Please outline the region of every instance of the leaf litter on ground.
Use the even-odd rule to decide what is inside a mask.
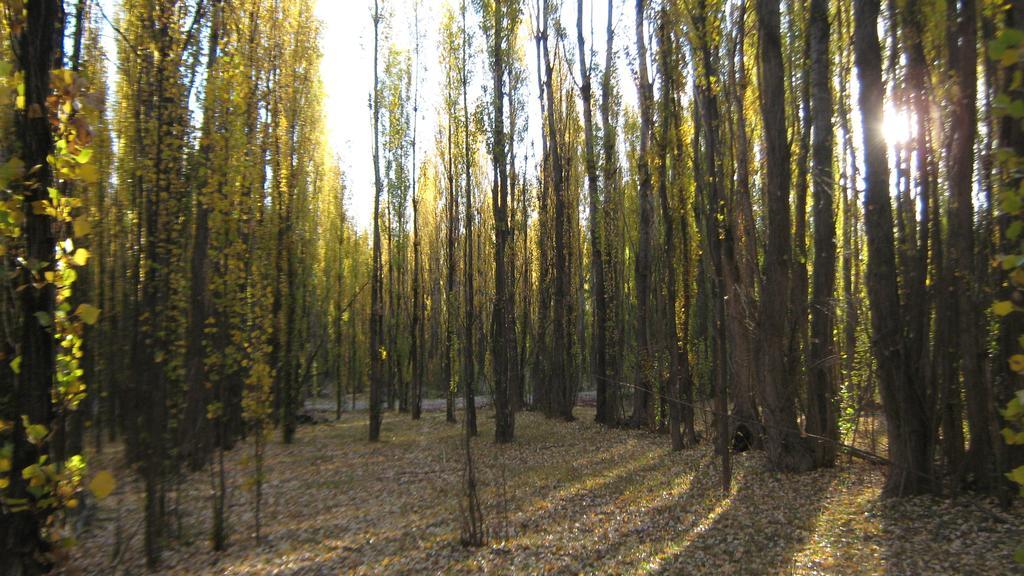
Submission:
[[[460,546],[458,508],[463,464],[460,449],[461,426],[445,423],[443,414],[431,412],[414,422],[406,415],[386,414],[381,443],[367,443],[365,414],[346,413],[339,422],[301,427],[293,445],[267,444],[262,515],[262,545],[256,546],[250,451],[244,442],[225,456],[229,490],[229,548],[214,553],[209,544],[211,517],[209,470],[181,477],[172,484],[161,573],[187,575],[454,574],[1024,574],[1012,556],[1024,539],[1024,510],[1019,504],[1007,513],[1014,522],[999,522],[965,500],[924,497],[895,501],[879,500],[885,469],[871,463],[842,459],[837,467],[804,474],[770,473],[761,452],[735,454],[732,492],[721,492],[718,461],[710,443],[673,454],[664,435],[606,428],[593,423],[593,409],[580,408],[571,424],[527,411],[517,416],[516,441],[503,447],[493,442],[493,422],[488,410],[480,411],[480,436],[472,443],[488,537],[484,548]],[[112,496],[93,505],[93,519],[56,572],[60,574],[143,574],[142,485],[136,476],[124,471]],[[121,453],[110,449],[92,459],[94,469],[115,467]]]

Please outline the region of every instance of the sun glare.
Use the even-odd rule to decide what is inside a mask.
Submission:
[[[890,102],[885,104],[883,132],[885,139],[889,146],[893,146],[905,144],[914,136],[914,126],[912,114],[908,109],[898,108]]]

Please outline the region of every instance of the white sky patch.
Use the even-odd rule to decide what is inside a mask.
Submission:
[[[315,15],[322,23],[322,48],[321,77],[325,92],[325,112],[329,143],[340,160],[348,186],[348,215],[360,229],[367,229],[372,221],[373,195],[373,149],[372,114],[369,103],[373,85],[373,0],[318,0]],[[422,163],[434,150],[443,82],[438,50],[440,19],[447,5],[458,13],[460,0],[419,0],[419,95],[416,161]],[[525,152],[529,150],[531,170],[535,170],[536,157],[539,153],[542,121],[538,96],[535,44],[533,40],[533,0],[524,0],[521,40],[526,51],[529,132]],[[414,36],[414,0],[379,0],[387,20],[381,30],[380,65],[383,69],[384,55],[390,43],[413,54]],[[623,0],[614,0],[615,38],[619,84],[625,103],[635,105],[636,93],[631,72],[623,55],[631,50],[635,39],[633,6]],[[598,106],[600,71],[605,62],[607,0],[584,0],[584,34],[594,62],[594,107]],[[471,99],[479,98],[483,84],[489,81],[483,35],[470,0],[468,22],[474,37],[470,56],[472,75]],[[109,59],[108,71],[112,95],[117,79],[117,44],[120,39],[109,23],[104,22],[102,40]],[[560,23],[567,31],[567,54],[576,54],[576,1],[563,0]],[[97,0],[110,22],[116,23],[120,10],[121,0]],[[570,68],[578,84],[578,65],[574,60]]]
[[[319,0],[316,13],[323,23],[321,76],[326,94],[325,106],[330,143],[339,157],[349,186],[349,215],[361,230],[370,226],[373,208],[372,117],[369,101],[373,85],[373,0]],[[421,163],[433,151],[443,84],[438,48],[440,19],[447,5],[458,11],[460,2],[448,0],[419,0],[419,94],[416,160]],[[412,54],[415,34],[413,0],[381,0],[381,8],[387,18],[380,47],[380,66],[383,67],[384,53],[389,43]],[[541,119],[537,96],[536,57],[532,33],[531,6],[524,5],[522,40],[526,45],[528,104],[530,130],[528,148],[539,150]],[[604,0],[584,0],[584,32],[589,49],[594,49],[595,108],[599,97],[597,86],[604,57],[607,5]],[[468,25],[473,27],[472,72],[474,85],[469,92],[479,95],[481,83],[488,82],[484,39],[471,4]],[[618,52],[633,42],[633,15],[620,0],[615,0],[616,43]],[[575,54],[576,1],[566,0],[562,8],[562,25],[569,33],[568,50]],[[630,71],[619,58],[620,88],[627,103],[636,100]],[[578,64],[573,63],[572,73],[578,77]]]
[[[373,199],[373,138],[370,102],[373,86],[373,0],[340,1],[336,0],[319,0],[316,13],[323,23],[321,77],[326,95],[325,105],[329,141],[341,161],[349,188],[349,215],[360,229],[368,227],[372,219]],[[439,91],[437,33],[442,2],[421,0],[419,8],[420,51],[419,61],[419,107],[417,133],[417,162],[421,162],[433,144]],[[379,65],[383,74],[384,56],[389,44],[408,51],[413,58],[415,22],[413,0],[381,1],[381,9],[387,20],[382,27],[379,51]]]

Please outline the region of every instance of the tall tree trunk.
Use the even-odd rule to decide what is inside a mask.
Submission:
[[[495,440],[499,443],[510,443],[514,436],[514,413],[509,393],[511,385],[511,362],[509,341],[515,341],[515,324],[509,322],[509,308],[511,301],[509,295],[507,246],[509,235],[508,206],[509,196],[509,180],[505,141],[504,114],[504,56],[506,32],[506,10],[514,10],[513,5],[506,8],[501,2],[493,4],[493,74],[494,91],[493,162],[497,178],[492,188],[492,204],[495,232],[495,292],[492,319],[492,352],[494,368],[494,403],[496,415]]]
[[[877,30],[879,0],[856,0],[854,44],[855,60],[860,88],[859,101],[863,122],[865,181],[865,228],[868,246],[868,295],[870,303],[874,353],[877,361],[879,384],[884,404],[892,466],[882,495],[891,497],[924,493],[930,489],[932,436],[921,384],[904,353],[901,342],[903,331],[896,265],[893,216],[888,187],[889,173],[886,145],[882,130],[884,88],[881,71],[881,51]]]
[[[647,62],[647,50],[644,30],[645,0],[636,0],[635,23],[638,69],[637,85],[641,124],[637,171],[638,171],[639,238],[636,257],[637,318],[639,386],[634,392],[632,426],[636,428],[644,427],[653,428],[654,424],[653,396],[654,372],[650,335],[651,313],[651,257],[652,247],[651,232],[653,221],[652,181],[649,162],[649,151],[652,128],[653,87],[649,77]]]
[[[837,364],[835,360],[834,318],[835,312],[834,298],[836,274],[836,225],[833,201],[834,184],[833,173],[833,159],[832,96],[829,53],[830,24],[828,0],[811,0],[808,24],[810,68],[810,118],[812,137],[811,145],[814,234],[814,257],[810,340],[807,366],[809,370],[807,432],[826,438],[833,442],[815,439],[815,461],[818,466],[831,466],[835,460],[838,437],[838,407]]]
[[[604,231],[603,238],[607,263],[604,276],[596,280],[604,283],[605,315],[605,368],[603,389],[599,380],[597,391],[597,419],[606,424],[618,424],[620,419],[620,381],[622,377],[622,350],[625,333],[622,310],[621,268],[622,262],[619,227],[622,215],[620,211],[616,143],[616,132],[612,120],[612,110],[614,59],[614,0],[608,0],[605,57],[605,66],[602,72],[600,109],[602,128],[602,177],[604,200],[602,207]]]
[[[726,214],[732,233],[731,248],[725,249],[723,267],[723,288],[728,296],[726,302],[730,348],[729,360],[732,373],[732,411],[734,427],[745,426],[755,446],[760,447],[762,436],[756,398],[761,364],[754,332],[758,324],[757,295],[760,279],[750,183],[749,135],[746,120],[746,93],[747,83],[745,46],[746,36],[747,2],[737,4],[737,20],[735,46],[730,68],[730,76],[734,85],[733,104],[735,123],[735,164],[736,179]]]
[[[471,149],[471,120],[468,107],[468,79],[467,75],[468,59],[468,29],[466,25],[466,4],[464,0],[462,4],[462,63],[461,79],[464,131],[465,222],[464,299],[465,314],[462,369],[463,377],[463,395],[467,435],[474,436],[478,434],[474,393],[475,367],[476,358],[474,354],[475,302],[474,280],[473,211],[471,169],[472,160]],[[467,460],[469,457],[469,443],[467,436]]]
[[[383,270],[380,225],[380,205],[382,193],[382,183],[380,171],[380,109],[379,68],[379,31],[382,21],[379,6],[379,0],[375,0],[373,17],[374,33],[374,85],[372,98],[373,108],[374,138],[373,160],[374,168],[374,195],[372,263],[371,298],[369,351],[370,363],[369,424],[369,441],[375,441],[379,439],[382,418],[381,407],[383,379],[383,360],[381,348],[383,344]]]
[[[576,384],[572,368],[573,360],[572,337],[567,310],[571,304],[569,266],[571,245],[568,241],[568,221],[566,173],[559,130],[556,119],[555,93],[553,63],[550,53],[549,23],[552,13],[548,0],[544,0],[542,7],[543,28],[539,39],[542,52],[544,76],[544,94],[546,103],[547,151],[549,157],[550,195],[553,206],[553,218],[550,231],[553,237],[553,267],[551,271],[553,290],[551,302],[551,312],[553,316],[553,336],[550,349],[551,359],[547,385],[548,415],[569,420],[573,418],[572,399]]]
[[[411,415],[414,420],[420,419],[422,408],[424,369],[424,356],[422,350],[425,346],[424,337],[424,309],[422,281],[421,248],[421,234],[419,205],[420,199],[417,195],[418,169],[416,160],[417,152],[417,137],[419,90],[419,72],[420,68],[419,55],[419,4],[417,0],[414,4],[415,22],[415,43],[412,133],[411,147],[412,151],[412,173],[411,177],[413,217],[414,250],[412,334],[410,357],[412,364],[412,398]]]
[[[455,184],[453,147],[454,133],[451,113],[447,122],[447,153],[445,157],[446,167],[447,192],[446,197],[447,229],[445,312],[446,316],[445,353],[443,364],[444,380],[446,388],[446,421],[453,424],[456,420],[455,410],[454,362],[454,347],[456,323],[455,304],[456,251],[458,220],[458,201]],[[446,87],[450,95],[452,86],[449,78]]]
[[[985,492],[999,485],[995,467],[995,445],[1000,439],[992,436],[990,423],[995,417],[990,383],[984,373],[983,317],[979,294],[981,287],[975,274],[975,251],[973,185],[975,153],[974,148],[977,131],[977,14],[975,0],[964,0],[951,5],[956,20],[949,21],[951,75],[958,88],[952,101],[948,175],[950,191],[950,263],[954,280],[951,286],[956,295],[960,366],[967,403],[967,420],[970,432],[970,442],[966,469],[970,471],[974,485]]]
[[[185,413],[184,456],[190,469],[196,471],[205,466],[212,444],[212,432],[206,409],[209,399],[207,392],[205,329],[206,321],[211,312],[209,285],[209,252],[210,236],[209,221],[212,200],[207,197],[205,181],[200,175],[200,181],[195,187],[196,207],[190,270],[191,278],[185,366],[185,375],[187,391],[187,405]],[[220,0],[215,1],[208,45],[207,70],[207,87],[214,77],[218,55],[222,12]],[[203,127],[198,161],[205,164],[210,155],[213,124],[213,106],[208,102],[204,104]],[[202,166],[196,171],[201,175],[206,175],[208,167]]]
[[[33,202],[47,200],[53,177],[47,158],[54,146],[50,128],[47,98],[50,94],[50,70],[57,55],[57,43],[63,40],[59,3],[55,0],[30,0],[25,3],[24,25],[12,41],[17,44],[18,66],[23,74],[25,107],[18,113],[16,126],[22,161],[29,172],[25,185],[23,234],[26,246],[25,258],[41,263],[40,275],[54,269],[55,236],[53,219],[49,215],[35,213],[32,209]],[[20,349],[21,365],[20,374],[14,375],[13,405],[7,415],[14,424],[10,482],[5,496],[12,498],[29,498],[28,482],[20,472],[38,461],[43,447],[29,442],[21,416],[25,416],[31,424],[49,426],[53,417],[50,397],[55,371],[55,340],[49,329],[41,324],[36,314],[53,315],[55,304],[55,287],[51,282],[36,288],[27,269],[22,269],[18,282],[27,286],[20,291],[21,335]],[[5,506],[0,515],[0,555],[10,573],[30,576],[45,573],[48,567],[42,564],[40,554],[46,547],[38,517],[30,510],[11,512]]]
[[[593,321],[593,364],[597,407],[595,419],[598,423],[611,424],[608,412],[608,370],[607,331],[608,319],[604,262],[602,247],[602,219],[599,209],[600,201],[594,131],[591,74],[591,67],[583,35],[584,21],[582,0],[577,0],[577,20],[576,27],[581,79],[580,90],[583,111],[585,160],[588,196],[591,260],[591,277]]]
[[[762,296],[762,325],[764,372],[763,397],[767,455],[773,468],[786,471],[802,471],[811,469],[814,464],[811,451],[798,429],[796,414],[796,376],[790,341],[797,336],[790,333],[791,319],[789,307],[793,265],[790,213],[790,155],[784,111],[785,93],[783,83],[785,76],[781,51],[779,0],[758,0],[758,14],[761,102],[765,143],[765,177],[764,191],[767,207],[768,233],[765,255],[765,286]]]
[[[678,299],[678,283],[676,261],[678,254],[675,236],[675,223],[668,194],[670,137],[674,114],[673,100],[675,91],[674,80],[677,64],[671,55],[674,44],[668,10],[662,8],[659,19],[659,51],[662,82],[661,131],[659,141],[660,157],[658,189],[663,222],[666,286],[666,297],[669,308],[667,318],[671,325],[667,335],[671,340],[669,350],[671,368],[668,390],[669,431],[673,449],[677,451],[696,444],[692,403],[692,376],[686,346],[686,335],[680,332],[682,322]]]

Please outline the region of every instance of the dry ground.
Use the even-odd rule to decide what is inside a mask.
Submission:
[[[167,574],[431,574],[435,573],[554,574],[1024,574],[1012,561],[1013,549],[1024,541],[1024,513],[1018,505],[1009,524],[997,522],[968,502],[922,498],[894,503],[878,501],[884,470],[872,464],[844,460],[837,469],[797,475],[767,473],[761,453],[737,454],[732,494],[724,495],[719,487],[719,467],[708,444],[678,454],[669,453],[667,436],[603,428],[592,423],[593,409],[579,408],[577,422],[563,423],[528,412],[517,417],[517,442],[507,447],[494,446],[491,411],[481,410],[481,437],[473,442],[490,544],[480,549],[459,546],[458,496],[462,466],[458,441],[460,427],[446,424],[442,413],[428,413],[417,423],[402,415],[386,415],[381,443],[367,443],[365,414],[346,414],[339,423],[302,427],[293,446],[270,442],[264,501],[264,545],[256,547],[253,536],[252,492],[242,487],[253,472],[245,460],[248,448],[243,445],[227,456],[231,487],[229,550],[213,553],[208,545],[210,477],[205,473],[185,478],[176,498],[181,510],[163,558]],[[141,485],[126,476],[113,496],[105,501],[60,572],[66,574],[141,574]],[[94,460],[93,467],[114,464],[118,455],[110,451]],[[117,539],[122,551],[114,558]]]

